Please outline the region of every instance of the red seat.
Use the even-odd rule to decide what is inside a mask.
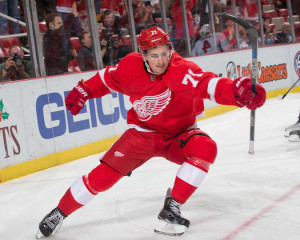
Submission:
[[[0,43],[3,50],[6,55],[9,56],[9,51],[10,47],[16,45],[20,46],[20,42],[19,42],[18,38],[12,37],[10,38],[6,38],[0,39]]]
[[[270,10],[268,11],[264,11],[264,15],[265,17],[269,17],[273,18],[274,17],[278,17],[278,15],[276,11],[274,10]]]
[[[42,22],[37,23],[39,24],[40,33],[43,33],[47,31],[46,21],[45,23],[44,21]],[[26,26],[21,25],[21,27],[24,33],[28,32],[27,31]]]
[[[71,37],[70,39],[73,49],[75,49],[77,51],[83,46],[81,44],[78,37]]]
[[[77,72],[81,72],[81,71],[76,58],[75,58],[69,62],[68,65],[68,72],[73,72],[71,73]]]
[[[279,13],[279,17],[280,16],[285,18],[285,21],[287,21],[288,11],[288,9],[278,9]]]
[[[47,31],[47,28],[46,23],[44,20],[43,22],[39,22],[39,28],[41,33],[43,33]]]

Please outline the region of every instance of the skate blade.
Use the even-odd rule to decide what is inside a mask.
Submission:
[[[36,239],[41,239],[45,237],[41,232],[39,228],[38,231],[36,235]]]
[[[293,142],[300,142],[300,137],[297,135],[290,135],[288,139],[288,141]]]
[[[171,224],[163,220],[159,220],[158,224],[157,225],[154,230],[155,233],[167,235],[173,236],[177,236],[181,235],[186,231],[187,227],[182,225],[175,224]]]
[[[285,131],[284,133],[284,137],[289,137],[291,131]]]

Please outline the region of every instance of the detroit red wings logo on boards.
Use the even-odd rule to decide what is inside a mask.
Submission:
[[[295,56],[294,59],[294,64],[295,70],[299,78],[300,78],[300,51],[298,51]]]
[[[146,96],[141,99],[142,100],[138,100],[133,103],[133,107],[138,116],[141,121],[145,121],[149,120],[152,116],[157,115],[164,110],[169,103],[171,98],[171,91],[172,90],[168,89],[163,93],[158,95],[152,96]]]

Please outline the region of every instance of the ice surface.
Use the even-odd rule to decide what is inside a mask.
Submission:
[[[71,240],[165,240],[173,239],[192,240],[217,240],[221,239],[256,240],[300,240],[300,143],[289,142],[284,136],[284,129],[297,121],[300,103],[300,93],[290,94],[283,100],[276,98],[268,100],[266,104],[256,112],[255,143],[255,155],[248,154],[250,125],[249,127],[250,111],[246,109],[240,109],[199,122],[199,127],[210,135],[218,143],[218,155],[216,161],[212,166],[208,175],[197,191],[182,208],[182,214],[191,221],[191,226],[183,236],[175,237],[155,234],[153,229],[156,224],[157,216],[163,205],[165,194],[168,187],[172,187],[178,166],[160,158],[154,158],[138,169],[130,177],[126,177],[105,193],[101,193],[87,205],[71,215],[64,222],[60,231],[48,239]],[[74,180],[78,177],[87,173],[97,165],[100,154],[98,154],[1,184],[0,185],[0,239],[7,240],[25,240],[34,239],[40,220],[51,210],[56,206],[61,197]]]

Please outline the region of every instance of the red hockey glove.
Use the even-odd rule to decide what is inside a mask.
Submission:
[[[260,85],[256,83],[256,93],[255,95],[252,91],[251,80],[250,78],[240,77],[242,78],[237,78],[233,83],[233,92],[235,96],[236,102],[239,107],[243,107],[246,106],[249,110],[254,110],[263,105],[266,99],[266,92],[264,88]]]
[[[65,102],[67,109],[71,111],[71,114],[76,115],[79,113],[84,106],[86,101],[91,98],[92,98],[92,94],[89,88],[85,85],[83,80],[79,81],[77,86],[73,88],[66,97],[65,100]]]

